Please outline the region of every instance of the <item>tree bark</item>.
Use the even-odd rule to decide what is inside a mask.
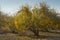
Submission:
[[[39,35],[39,30],[32,31],[34,32],[34,35],[38,37]]]

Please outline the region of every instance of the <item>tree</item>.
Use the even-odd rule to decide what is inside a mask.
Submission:
[[[56,25],[54,20],[56,16],[57,18],[57,15],[55,11],[53,10],[52,12],[51,10],[45,3],[41,3],[40,6],[40,8],[36,7],[33,8],[32,11],[30,10],[28,6],[26,7],[27,6],[23,7],[22,8],[17,14],[15,17],[15,22],[14,20],[15,26],[16,32],[17,30],[19,34],[20,33],[24,31],[29,30],[33,32],[35,36],[39,36],[39,31],[48,31],[53,30],[57,28],[58,24],[57,23]]]
[[[29,26],[30,28],[31,21],[31,17],[32,13],[30,11],[28,6],[25,6],[24,8],[23,6],[20,12],[18,12],[18,14],[15,18],[15,23],[16,27],[15,27],[19,34],[20,31],[20,33],[26,30],[26,28],[27,30]]]
[[[9,22],[9,20],[8,16],[3,12],[0,12],[0,28],[5,31],[10,31],[8,20]]]

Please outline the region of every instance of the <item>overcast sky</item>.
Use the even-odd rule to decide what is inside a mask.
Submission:
[[[39,3],[42,2],[46,2],[51,8],[55,8],[56,10],[56,11],[60,12],[60,0],[0,0],[0,7],[1,11],[6,12],[4,13],[9,13],[9,11],[11,16],[12,14],[13,13],[17,11],[17,10],[23,6],[23,5],[28,4],[33,7],[35,5],[39,6]]]

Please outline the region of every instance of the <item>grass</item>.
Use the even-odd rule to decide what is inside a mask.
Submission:
[[[15,34],[0,34],[0,40],[42,40],[42,39],[38,38],[34,38],[26,36],[19,36]],[[46,40],[44,38],[43,40]]]
[[[24,35],[26,36],[23,35],[19,36],[18,34],[8,33],[4,34],[0,34],[0,40],[60,40],[60,35],[59,37],[60,34],[53,33],[41,32],[39,37],[37,37],[33,35],[28,35],[30,36]]]
[[[39,37],[34,36],[32,32],[27,32],[29,34],[30,33],[30,35],[25,35],[26,33],[23,33],[22,35],[10,33],[9,32],[7,33],[0,34],[0,40],[60,40],[60,34],[47,32],[42,32],[42,30],[39,34]],[[23,34],[24,34],[24,35],[23,35]]]

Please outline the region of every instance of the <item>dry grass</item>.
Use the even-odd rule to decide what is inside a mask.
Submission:
[[[55,37],[45,36],[39,35],[41,36],[37,38],[34,36],[19,36],[16,34],[9,33],[5,34],[0,34],[0,40],[60,40],[60,38],[59,37]]]
[[[0,34],[0,40],[46,40],[46,39],[34,38],[33,38],[26,36],[19,36],[15,34]]]

